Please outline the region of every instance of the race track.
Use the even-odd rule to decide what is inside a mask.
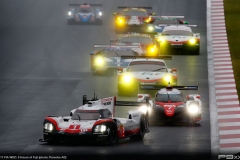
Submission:
[[[13,0],[0,0],[0,7],[0,129],[0,155],[55,155],[79,157],[100,157],[105,158],[119,155],[128,157],[135,156],[150,156],[159,157],[163,156],[175,158],[179,157],[210,159],[211,152],[208,83],[206,30],[206,2],[202,0],[161,0],[157,1],[151,0],[147,1],[141,0],[113,0],[109,1],[99,0],[88,1],[88,3],[103,3],[104,19],[103,25],[67,25],[67,18],[68,0],[42,0],[38,1],[24,0],[19,1]],[[169,68],[178,68],[178,85],[195,85],[199,83],[199,93],[203,102],[202,119],[202,127],[192,127],[181,125],[170,126],[166,125],[150,126],[150,133],[146,134],[143,141],[131,141],[127,139],[121,140],[115,146],[99,146],[63,143],[59,145],[51,145],[37,141],[42,137],[43,118],[48,115],[69,115],[69,111],[82,104],[82,95],[87,94],[90,99],[95,91],[99,98],[114,96],[122,100],[136,100],[136,97],[117,97],[117,81],[116,74],[104,76],[93,76],[90,71],[90,52],[94,51],[93,44],[108,44],[110,39],[114,39],[118,36],[114,33],[113,12],[118,11],[117,6],[135,6],[152,6],[154,11],[158,15],[184,15],[189,24],[197,24],[199,28],[193,28],[194,32],[201,33],[201,51],[199,56],[188,56],[174,55],[171,61],[166,61]],[[126,117],[129,107],[117,107],[115,116]],[[81,4],[86,1],[74,1]]]

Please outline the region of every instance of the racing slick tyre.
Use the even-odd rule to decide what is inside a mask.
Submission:
[[[113,145],[118,142],[117,125],[116,127],[116,125],[112,125],[109,129],[110,129],[109,133],[108,140],[111,145]]]
[[[129,137],[131,140],[142,140],[143,139],[146,132],[150,132],[148,130],[147,120],[145,116],[143,114],[140,119],[140,129],[138,133],[136,135]]]

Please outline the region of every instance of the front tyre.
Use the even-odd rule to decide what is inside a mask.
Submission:
[[[116,125],[112,125],[109,129],[109,131],[108,142],[112,145],[117,143],[118,142],[118,138],[117,127]]]

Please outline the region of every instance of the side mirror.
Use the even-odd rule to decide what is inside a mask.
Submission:
[[[177,69],[175,68],[170,69],[172,70],[172,73],[177,73]]]
[[[118,73],[123,73],[123,68],[118,68]]]

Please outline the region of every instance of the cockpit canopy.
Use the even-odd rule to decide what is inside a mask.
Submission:
[[[92,110],[88,110],[76,109],[76,110],[73,115],[71,119],[74,120],[95,120],[108,118],[112,118],[112,114],[108,109]]]

